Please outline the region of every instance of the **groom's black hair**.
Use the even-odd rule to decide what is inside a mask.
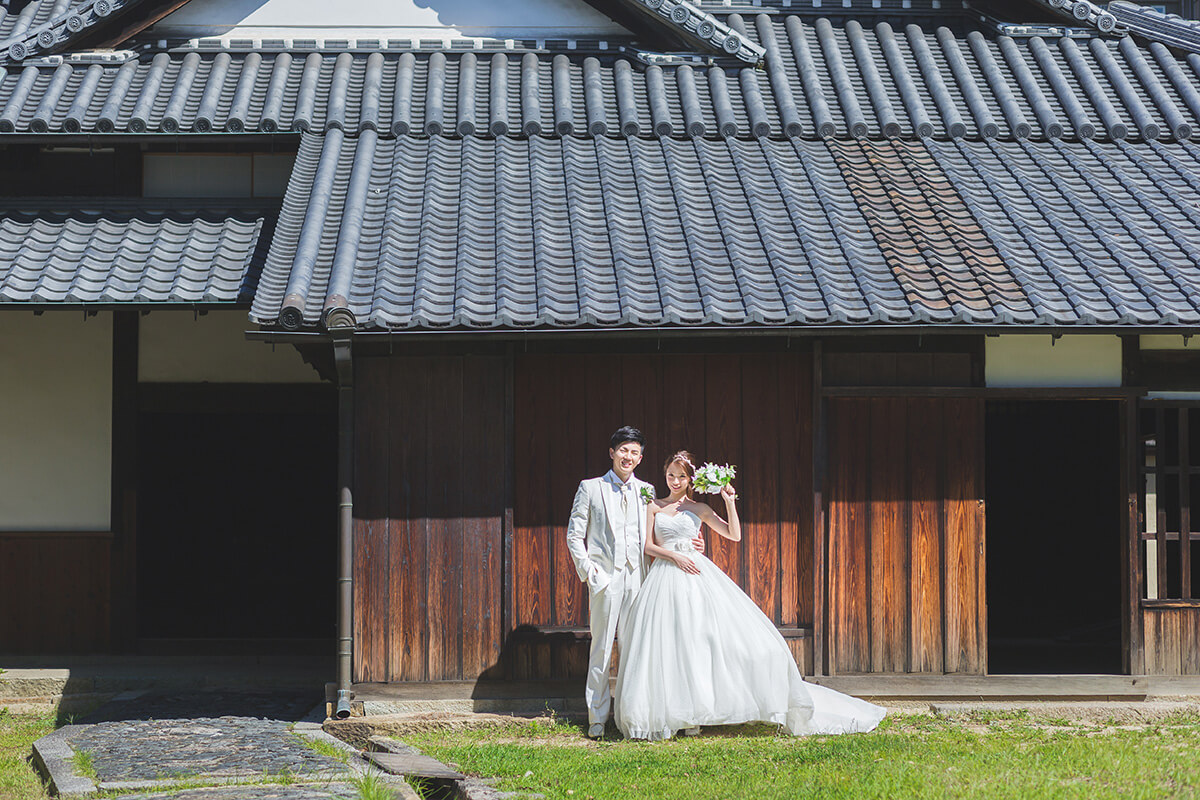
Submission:
[[[636,443],[644,449],[645,447],[645,438],[640,430],[631,426],[623,426],[616,431],[612,436],[610,440],[610,449],[615,450],[625,443],[630,442]]]

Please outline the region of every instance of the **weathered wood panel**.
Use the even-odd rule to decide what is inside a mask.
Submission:
[[[496,677],[502,649],[502,590],[503,568],[502,556],[503,520],[495,511],[505,507],[505,483],[502,475],[495,472],[493,465],[505,463],[504,440],[495,432],[505,430],[504,408],[502,403],[489,402],[476,404],[477,413],[463,415],[463,442],[477,444],[477,457],[467,457],[462,464],[462,481],[466,490],[463,513],[462,675]],[[497,358],[467,357],[464,361],[464,397],[482,397],[505,385],[505,369],[503,361]]]
[[[78,533],[46,531],[25,534],[0,533],[0,642],[0,653],[89,653],[106,651],[110,644],[110,562],[111,538],[108,534]]]
[[[986,651],[979,626],[983,610],[979,602],[979,587],[984,578],[980,568],[982,557],[982,484],[979,466],[980,432],[982,428],[982,404],[947,401],[943,403],[945,426],[945,521],[944,568],[946,641],[944,670],[948,673],[982,674]]]
[[[908,671],[938,673],[943,672],[943,635],[942,590],[940,574],[941,557],[941,525],[942,465],[938,455],[943,449],[942,426],[932,425],[920,430],[910,421],[935,419],[939,411],[940,401],[932,399],[910,399],[906,401],[910,424],[907,432],[909,489],[908,513],[910,538],[909,546],[910,556],[908,573],[910,606],[908,618],[910,647]]]
[[[387,411],[390,386],[388,364],[383,359],[361,360],[357,370],[355,443],[356,465],[354,492],[355,502],[353,579],[354,625],[354,672],[357,680],[386,681],[388,676],[389,648],[400,640],[390,636],[390,609],[398,607],[399,599],[391,596],[388,579],[391,561],[388,512],[389,458],[389,416]]]
[[[1200,608],[1192,607],[1173,608],[1146,608],[1142,610],[1144,637],[1145,673],[1153,675],[1200,675]]]
[[[986,672],[982,492],[982,402],[976,398],[833,398],[829,404],[828,534],[829,538],[828,665],[831,674],[859,672],[958,672],[978,674]]]
[[[503,521],[505,512],[505,369],[502,357],[369,357],[356,360],[355,585],[355,681],[378,681],[467,679],[495,673],[503,646],[501,625]]]
[[[623,424],[639,425],[649,437],[639,475],[663,492],[662,463],[675,449],[688,448],[702,459],[738,464],[744,540],[727,544],[708,533],[710,554],[782,628],[812,625],[811,446],[811,362],[807,351],[747,355],[711,354],[582,355],[522,354],[514,362],[515,487],[511,581],[514,615],[506,637],[507,675],[522,678],[582,677],[587,666],[587,596],[564,547],[570,507],[578,481],[608,470],[608,437]],[[723,501],[712,497],[714,507],[723,513]]]
[[[869,463],[869,442],[866,426],[869,409],[868,401],[856,399],[830,405],[829,432],[831,447],[836,446],[840,457],[830,462],[830,479],[835,491],[831,493],[829,563],[830,622],[829,649],[831,662],[839,671],[865,672],[870,670],[869,651],[869,634],[870,620],[867,564],[868,526],[866,502],[869,488],[866,479],[866,467]]]
[[[741,389],[744,389],[738,355],[712,355],[706,359],[703,388],[706,402],[706,449],[697,455],[702,461],[741,464],[740,454],[742,443]],[[746,582],[742,556],[743,544],[730,542],[722,537],[711,535],[707,537],[709,558],[745,589],[749,589]],[[653,472],[645,470],[645,477],[661,486],[662,480],[658,469]],[[709,498],[709,504],[721,514],[724,510],[724,501]],[[759,448],[767,445],[769,441],[756,440],[750,447]],[[686,391],[686,383],[684,387],[676,387],[676,391]],[[747,483],[744,479],[734,485]],[[743,468],[741,475],[745,478],[746,474]]]

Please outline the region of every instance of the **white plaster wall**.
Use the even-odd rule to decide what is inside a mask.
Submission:
[[[486,0],[348,0],[332,3],[322,0],[193,0],[152,26],[153,34],[189,37],[231,35],[251,37],[292,37],[329,35],[356,38],[391,30],[393,35],[406,36],[422,32],[431,37],[446,35],[508,37],[572,36],[586,38],[623,35],[628,32],[581,0],[522,0],[504,3]]]
[[[1004,335],[986,338],[986,386],[993,387],[1034,388],[1043,387],[1119,387],[1121,383],[1122,347],[1118,336],[1065,335],[1054,342],[1049,334],[1036,335]]]
[[[1141,350],[1182,350],[1187,349],[1200,350],[1200,339],[1193,337],[1186,340],[1182,335],[1140,335],[1139,344]]]
[[[0,309],[0,530],[108,530],[110,526],[111,479],[112,353],[112,314],[105,311],[85,320],[82,310],[48,311],[39,317],[26,310]]]
[[[155,310],[141,317],[139,333],[139,380],[143,382],[284,383],[320,383],[318,374],[303,361],[296,349],[289,345],[246,341],[244,332],[252,327],[245,310],[227,310],[221,309],[197,316],[192,310]]]

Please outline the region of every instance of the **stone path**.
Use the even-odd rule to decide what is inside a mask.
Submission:
[[[315,714],[309,714],[313,697],[273,693],[219,692],[144,693],[113,702],[36,742],[35,755],[62,796],[85,796],[99,792],[136,792],[122,795],[123,800],[350,800],[359,794],[349,783],[369,767],[356,749],[323,732]],[[78,753],[86,753],[93,774],[81,774],[76,768]],[[409,795],[408,787],[395,783],[399,796]]]
[[[344,775],[347,769],[343,762],[317,752],[291,731],[291,723],[280,720],[228,716],[201,719],[111,722],[71,727],[66,739],[74,751],[89,751],[100,784],[188,777],[202,775],[207,777],[281,775],[312,778],[325,778]]]

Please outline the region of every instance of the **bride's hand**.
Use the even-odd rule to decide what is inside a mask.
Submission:
[[[681,554],[676,554],[671,557],[676,566],[686,573],[693,574],[699,574],[699,569],[691,559]]]
[[[736,492],[731,484],[727,484],[721,488],[721,494],[728,503],[737,498]]]

